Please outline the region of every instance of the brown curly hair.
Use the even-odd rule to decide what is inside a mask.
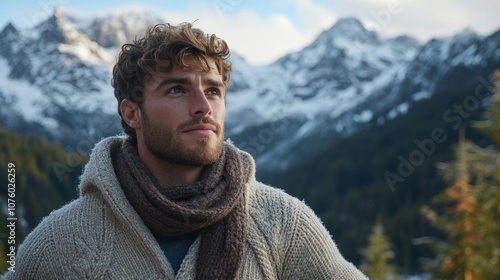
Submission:
[[[127,99],[141,106],[144,99],[144,81],[147,76],[159,71],[168,72],[175,66],[188,67],[187,60],[194,57],[205,71],[210,72],[208,58],[213,59],[226,87],[229,82],[232,67],[229,61],[230,51],[225,41],[214,34],[208,34],[197,28],[193,28],[192,23],[183,23],[178,25],[158,24],[147,29],[143,37],[130,44],[123,44],[118,60],[113,69],[113,77],[111,82],[114,89],[114,94],[118,102],[118,112],[121,118],[121,123],[125,133],[136,139],[135,130],[124,121],[120,111],[120,104],[122,100]]]

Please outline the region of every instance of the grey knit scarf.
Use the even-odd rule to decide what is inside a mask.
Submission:
[[[196,279],[235,279],[241,267],[246,239],[245,183],[248,178],[238,151],[229,144],[224,144],[220,157],[214,164],[205,167],[198,182],[191,185],[167,186],[161,186],[140,159],[138,155],[136,142],[129,138],[111,152],[115,172],[127,198],[145,223],[154,234],[166,237],[181,235],[197,231],[201,232],[201,241],[197,260]]]

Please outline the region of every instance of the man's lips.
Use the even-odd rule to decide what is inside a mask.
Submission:
[[[206,136],[214,134],[218,131],[217,130],[215,126],[210,124],[199,124],[197,125],[191,126],[187,128],[182,131],[183,133],[187,133],[195,135]]]

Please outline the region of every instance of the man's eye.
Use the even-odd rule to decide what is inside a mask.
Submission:
[[[167,94],[179,94],[183,92],[181,88],[177,87],[174,87],[170,89],[167,92]]]
[[[216,89],[210,89],[207,91],[207,95],[220,95],[220,91]]]

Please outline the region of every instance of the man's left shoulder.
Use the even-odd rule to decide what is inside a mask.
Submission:
[[[286,193],[284,190],[261,183],[262,182],[255,181],[249,189],[247,193],[248,197],[248,203],[250,207],[255,207],[255,210],[264,210],[270,208],[276,207],[280,208],[287,207],[291,204],[301,203],[298,199]]]
[[[271,224],[269,226],[278,227],[289,226],[293,223],[297,222],[297,219],[312,219],[316,222],[318,222],[318,218],[310,207],[306,205],[306,203],[286,193],[284,190],[258,182],[254,182],[254,185],[249,190],[247,203],[249,215],[259,223]]]

